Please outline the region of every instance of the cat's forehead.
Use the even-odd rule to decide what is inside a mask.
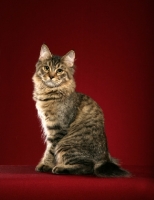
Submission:
[[[61,63],[61,57],[56,55],[54,55],[50,58],[42,61],[42,65],[46,65],[55,67]]]
[[[61,62],[61,57],[56,55],[53,55],[51,58],[51,64],[55,66]]]

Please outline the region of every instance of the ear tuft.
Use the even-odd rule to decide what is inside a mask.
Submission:
[[[67,66],[72,67],[74,65],[75,57],[75,52],[72,50],[70,51],[65,55],[62,57],[63,62],[67,64]]]
[[[41,48],[39,60],[44,60],[49,58],[53,56],[52,55],[48,47],[46,46],[48,45],[43,44]]]

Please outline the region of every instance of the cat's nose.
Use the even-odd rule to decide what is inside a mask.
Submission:
[[[49,76],[51,80],[54,78],[54,74],[51,74],[50,72]]]

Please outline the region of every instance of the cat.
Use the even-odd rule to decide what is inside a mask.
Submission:
[[[84,175],[88,174],[100,177],[129,177],[131,173],[121,168],[116,159],[111,157],[108,150],[107,140],[104,128],[104,117],[101,109],[94,100],[92,100],[89,96],[76,92],[75,89],[76,84],[74,78],[75,67],[74,63],[75,59],[75,52],[72,50],[63,56],[61,57],[52,54],[47,46],[44,43],[41,48],[39,59],[36,65],[36,71],[33,76],[34,89],[33,94],[33,98],[36,102],[36,106],[44,133],[46,145],[46,149],[42,158],[38,165],[36,167],[36,171],[45,172],[50,172],[56,174],[67,174]]]

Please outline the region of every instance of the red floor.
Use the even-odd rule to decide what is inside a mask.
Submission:
[[[91,176],[83,176],[61,175],[46,174],[35,172],[34,170],[35,166],[0,166],[0,199],[3,200],[16,199],[14,200],[22,199],[22,200],[26,199],[30,200],[31,199],[35,200],[40,199],[49,200],[47,199],[58,200],[85,200],[90,199],[99,200],[103,199],[106,200],[110,199],[127,200],[139,199],[152,200],[154,199],[154,175],[152,167],[124,167],[133,173],[133,178],[99,178]]]

